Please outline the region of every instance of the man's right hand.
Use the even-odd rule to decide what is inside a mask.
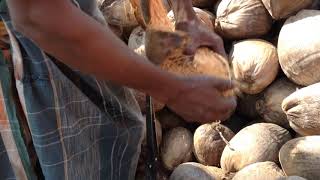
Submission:
[[[226,120],[235,109],[237,103],[235,97],[227,97],[223,96],[223,92],[232,89],[233,85],[231,81],[225,80],[219,78],[213,77],[196,76],[194,77],[187,77],[182,79],[182,84],[179,90],[175,96],[170,98],[166,104],[170,109],[174,111],[188,122],[192,122],[207,123],[217,121],[222,121]]]

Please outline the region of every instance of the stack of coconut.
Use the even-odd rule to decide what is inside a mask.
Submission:
[[[225,47],[229,56],[228,61],[208,49],[203,48],[198,51],[194,58],[178,56],[167,57],[158,65],[163,69],[183,75],[196,74],[204,74],[228,78],[232,77],[237,83],[238,90],[230,94],[238,96],[238,107],[232,116],[222,123],[215,122],[211,124],[193,124],[187,123],[168,109],[163,104],[155,102],[157,133],[157,138],[160,154],[159,179],[182,180],[210,180],[215,179],[254,180],[301,179],[316,180],[320,179],[320,7],[320,0],[193,0],[194,9],[201,21],[224,39]],[[130,4],[130,0],[107,0],[101,4],[101,8],[108,22],[131,49],[141,56],[147,56],[146,43],[147,38],[145,29],[140,27],[135,15],[135,8]],[[140,159],[136,179],[143,179],[145,170],[143,166],[145,163],[144,142]],[[143,113],[145,110],[145,95],[140,92],[135,92]],[[168,12],[167,17],[174,24],[174,17],[166,0],[161,0]],[[162,47],[161,41],[154,41],[152,45]]]

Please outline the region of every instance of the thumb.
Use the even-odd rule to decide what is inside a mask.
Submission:
[[[183,55],[192,56],[190,55],[195,55],[196,51],[198,47],[196,44],[197,43],[192,43],[188,44],[185,48],[183,53],[185,54]]]
[[[232,80],[228,80],[220,78],[215,78],[213,81],[213,86],[220,91],[224,91],[234,88],[234,82]]]

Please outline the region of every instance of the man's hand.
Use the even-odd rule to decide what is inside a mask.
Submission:
[[[225,80],[219,78],[198,76],[196,77],[189,77],[182,79],[182,85],[177,93],[175,97],[171,97],[167,102],[167,106],[187,121],[192,122],[207,123],[215,121],[222,121],[226,120],[235,109],[237,103],[235,97],[226,97],[222,95],[222,92],[232,89],[233,85],[231,81]]]
[[[176,30],[187,32],[191,38],[191,41],[186,48],[184,52],[187,55],[194,55],[196,51],[199,47],[207,47],[218,53],[226,58],[227,56],[224,48],[224,44],[222,38],[218,35],[211,29],[208,28],[195,17],[195,19],[190,21],[184,22],[180,22],[176,24]]]
[[[193,9],[191,0],[169,0],[171,3],[175,18],[176,22],[176,30],[187,32],[191,38],[191,41],[185,51],[185,54],[190,55],[194,55],[197,48],[202,47],[208,47],[226,58],[226,54],[222,38],[218,35],[211,29],[207,28],[197,17],[195,12]]]

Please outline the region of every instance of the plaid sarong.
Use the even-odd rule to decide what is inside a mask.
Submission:
[[[29,39],[14,31],[8,15],[2,14],[2,18],[11,33],[10,40],[13,53],[13,61],[6,61],[0,52],[0,179],[15,179],[19,180],[30,179],[40,179],[39,169],[46,180],[94,180],[98,179],[111,180],[121,180],[134,179],[144,127],[144,122],[137,104],[131,92],[126,88],[115,85],[110,82],[98,80],[94,76],[86,75],[63,64],[54,58],[46,54]],[[38,171],[36,164],[40,165]]]

